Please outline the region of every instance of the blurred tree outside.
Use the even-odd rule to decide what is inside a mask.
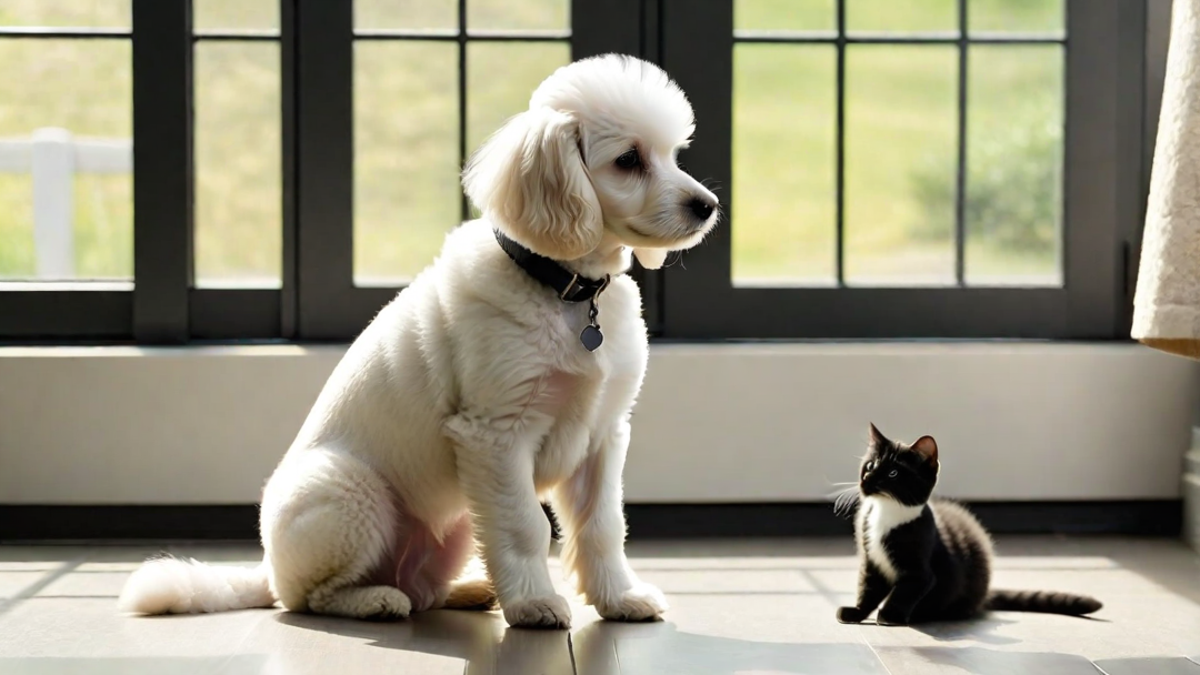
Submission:
[[[953,46],[918,45],[873,52],[874,45],[851,45],[847,61],[847,265],[903,280],[912,269],[944,268],[953,228],[956,68]],[[829,45],[740,46],[735,51],[733,203],[733,269],[737,281],[818,284],[831,275],[833,255],[835,52]],[[359,278],[403,280],[432,260],[446,232],[458,224],[457,52],[452,44],[431,42],[360,42],[355,47],[355,268]],[[968,122],[968,273],[1054,276],[1061,215],[1062,48],[1051,47],[972,46]],[[226,283],[277,281],[280,268],[279,55],[273,43],[200,42],[196,49],[196,268],[200,276]],[[132,130],[130,44],[122,40],[0,40],[0,138],[26,137],[39,127],[62,126],[80,137],[129,138]],[[567,43],[472,43],[468,50],[468,151],[526,105],[534,86],[570,58]],[[76,267],[82,278],[129,278],[132,273],[132,178],[120,175],[78,176],[74,187]],[[0,174],[0,279],[27,278],[34,272],[31,178],[26,174]],[[0,24],[129,27],[129,0],[0,0]],[[953,30],[953,0],[847,0],[851,30]],[[833,0],[734,0],[737,29],[830,30],[833,25]],[[972,31],[1062,32],[1062,0],[970,0]],[[358,28],[452,28],[457,24],[455,0],[356,0]],[[472,28],[566,29],[568,0],[468,0]],[[278,27],[274,0],[195,0],[197,30]],[[700,118],[695,143],[712,143]]]

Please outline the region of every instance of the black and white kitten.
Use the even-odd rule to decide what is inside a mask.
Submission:
[[[969,619],[987,610],[1022,611],[1082,615],[1097,611],[1103,605],[1093,598],[1064,593],[1040,592],[989,591],[992,543],[988,533],[966,509],[953,502],[931,498],[939,472],[937,443],[927,435],[908,445],[890,440],[871,424],[869,449],[861,464],[855,525],[861,568],[856,606],[839,608],[836,619],[843,623],[861,623],[882,603],[877,619],[880,625],[903,625],[928,621]],[[838,506],[844,510],[854,504],[839,500]]]

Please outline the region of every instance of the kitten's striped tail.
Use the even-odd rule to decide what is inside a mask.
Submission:
[[[1038,591],[1020,591],[994,590],[989,594],[987,606],[988,610],[1049,613],[1078,616],[1097,612],[1102,606],[1101,602],[1092,597],[1060,592]]]

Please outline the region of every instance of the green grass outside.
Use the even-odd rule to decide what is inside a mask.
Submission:
[[[833,270],[834,184],[834,50],[824,46],[739,45],[735,52],[733,204],[734,274],[739,281],[782,283],[827,281]],[[851,46],[847,59],[846,212],[847,274],[862,283],[923,283],[945,281],[953,270],[951,233],[917,236],[924,214],[913,192],[913,173],[923,167],[954,181],[957,57],[952,46]],[[355,267],[360,279],[408,278],[430,261],[459,215],[456,54],[453,44],[369,42],[355,46]],[[271,43],[199,43],[196,53],[196,271],[201,280],[218,282],[279,280],[281,250],[278,50]],[[81,136],[129,138],[131,128],[130,48],[125,41],[0,40],[0,63],[9,76],[0,80],[0,137],[25,136],[40,126],[62,126]],[[970,145],[1015,127],[1061,120],[1062,55],[1058,47],[973,47],[970,56]],[[523,109],[536,83],[570,58],[567,44],[474,44],[468,54],[468,148],[474,148],[509,116]],[[128,278],[132,271],[132,182],[129,176],[79,176],[74,189],[77,274],[89,278]],[[34,271],[30,180],[28,174],[0,174],[0,279],[30,277]],[[128,3],[110,0],[0,0],[0,24],[128,26]],[[952,30],[957,23],[952,0],[849,0],[848,23],[855,30]],[[832,29],[833,0],[735,0],[735,25],[745,29]],[[1062,31],[1062,0],[971,0],[971,29]],[[476,28],[565,28],[566,0],[470,0],[469,23]],[[454,27],[454,0],[357,0],[356,21],[360,27]],[[1054,278],[1057,251],[1007,251],[968,241],[967,271],[970,278]],[[270,0],[195,0],[197,29],[274,27],[277,18]],[[696,143],[706,142],[702,118]]]

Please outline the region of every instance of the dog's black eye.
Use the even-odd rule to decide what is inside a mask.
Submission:
[[[618,157],[615,161],[616,166],[622,169],[628,170],[636,168],[641,165],[640,158],[636,149],[631,149]]]

